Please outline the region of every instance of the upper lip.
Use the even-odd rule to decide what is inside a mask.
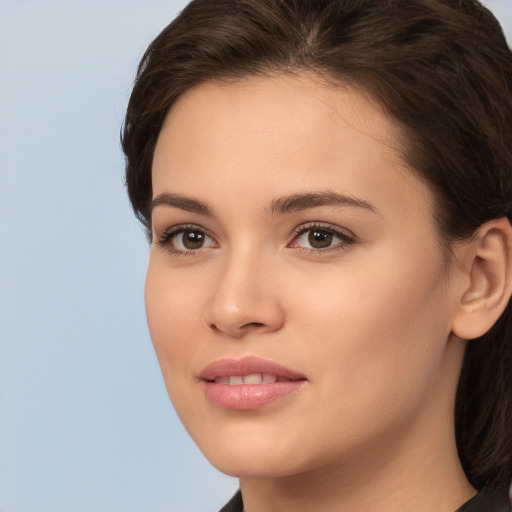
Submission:
[[[306,379],[304,375],[283,366],[277,363],[251,356],[237,360],[233,359],[224,359],[215,361],[204,368],[199,375],[200,380],[211,381],[218,377],[242,376],[260,373],[275,375],[279,377],[285,377],[291,380],[301,380]]]

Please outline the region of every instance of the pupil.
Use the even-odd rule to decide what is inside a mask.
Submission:
[[[183,245],[188,249],[196,249],[201,248],[204,242],[204,234],[199,232],[189,231],[185,231],[183,235]]]
[[[328,247],[331,245],[333,236],[331,233],[320,231],[311,231],[308,237],[308,241],[313,248],[319,249]]]

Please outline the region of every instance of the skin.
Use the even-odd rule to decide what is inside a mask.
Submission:
[[[171,400],[190,435],[207,457],[219,470],[240,478],[246,512],[285,511],[454,510],[474,494],[461,469],[455,448],[453,419],[454,397],[465,344],[451,332],[467,277],[463,264],[445,262],[433,218],[434,200],[430,189],[408,169],[402,156],[399,129],[369,96],[345,86],[330,86],[310,77],[256,77],[241,82],[200,85],[181,96],[167,117],[155,149],[152,178],[155,199],[171,193],[205,203],[212,212],[188,211],[185,201],[173,206],[157,199],[152,215],[153,240],[146,284],[146,308],[151,335]],[[238,359],[251,355],[279,363],[306,376],[307,381],[298,392],[251,411],[226,410],[209,403],[198,375],[206,365],[224,358]],[[271,207],[280,198],[296,194],[336,192],[362,204],[311,205],[289,211]],[[206,235],[202,248],[186,250],[181,233],[165,237],[169,230],[183,225]],[[328,247],[315,250],[310,245],[311,222],[339,233]]]

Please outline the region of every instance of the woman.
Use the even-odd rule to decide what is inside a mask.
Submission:
[[[194,0],[152,43],[142,60],[128,108],[123,136],[129,197],[152,242],[145,294],[149,328],[170,397],[187,430],[209,460],[221,471],[239,477],[241,490],[223,511],[442,511],[511,510],[507,498],[512,456],[512,328],[509,301],[512,291],[512,56],[496,19],[475,0]]]

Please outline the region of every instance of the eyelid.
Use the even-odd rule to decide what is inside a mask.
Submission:
[[[179,224],[171,226],[162,231],[160,234],[154,233],[153,236],[154,243],[162,247],[166,250],[175,255],[192,256],[200,253],[202,249],[209,249],[210,247],[203,247],[193,250],[182,250],[172,247],[171,241],[175,236],[188,230],[200,232],[209,238],[218,246],[218,242],[216,241],[215,237],[210,234],[208,230],[197,224],[185,223],[187,224]]]
[[[316,221],[311,221],[299,225],[292,231],[287,247],[304,251],[316,254],[339,250],[344,250],[357,241],[357,237],[352,232],[345,228],[328,223]],[[168,227],[159,234],[155,232],[153,235],[153,242],[171,253],[176,255],[191,256],[197,255],[204,250],[212,248],[211,246],[187,250],[183,250],[172,246],[171,241],[175,236],[188,230],[200,232],[212,240],[217,248],[219,245],[215,237],[206,229],[198,224],[184,223],[186,224],[179,224]],[[303,247],[292,244],[300,236],[315,229],[333,234],[341,240],[332,246],[320,249],[312,247]]]
[[[357,237],[352,232],[345,228],[324,222],[312,221],[300,225],[295,228],[290,236],[291,239],[287,247],[299,249],[317,254],[320,253],[326,253],[330,251],[343,250],[357,241]],[[293,246],[292,244],[297,238],[305,233],[315,229],[331,233],[339,238],[344,242],[333,245],[334,246],[323,249],[310,248],[297,246]]]

